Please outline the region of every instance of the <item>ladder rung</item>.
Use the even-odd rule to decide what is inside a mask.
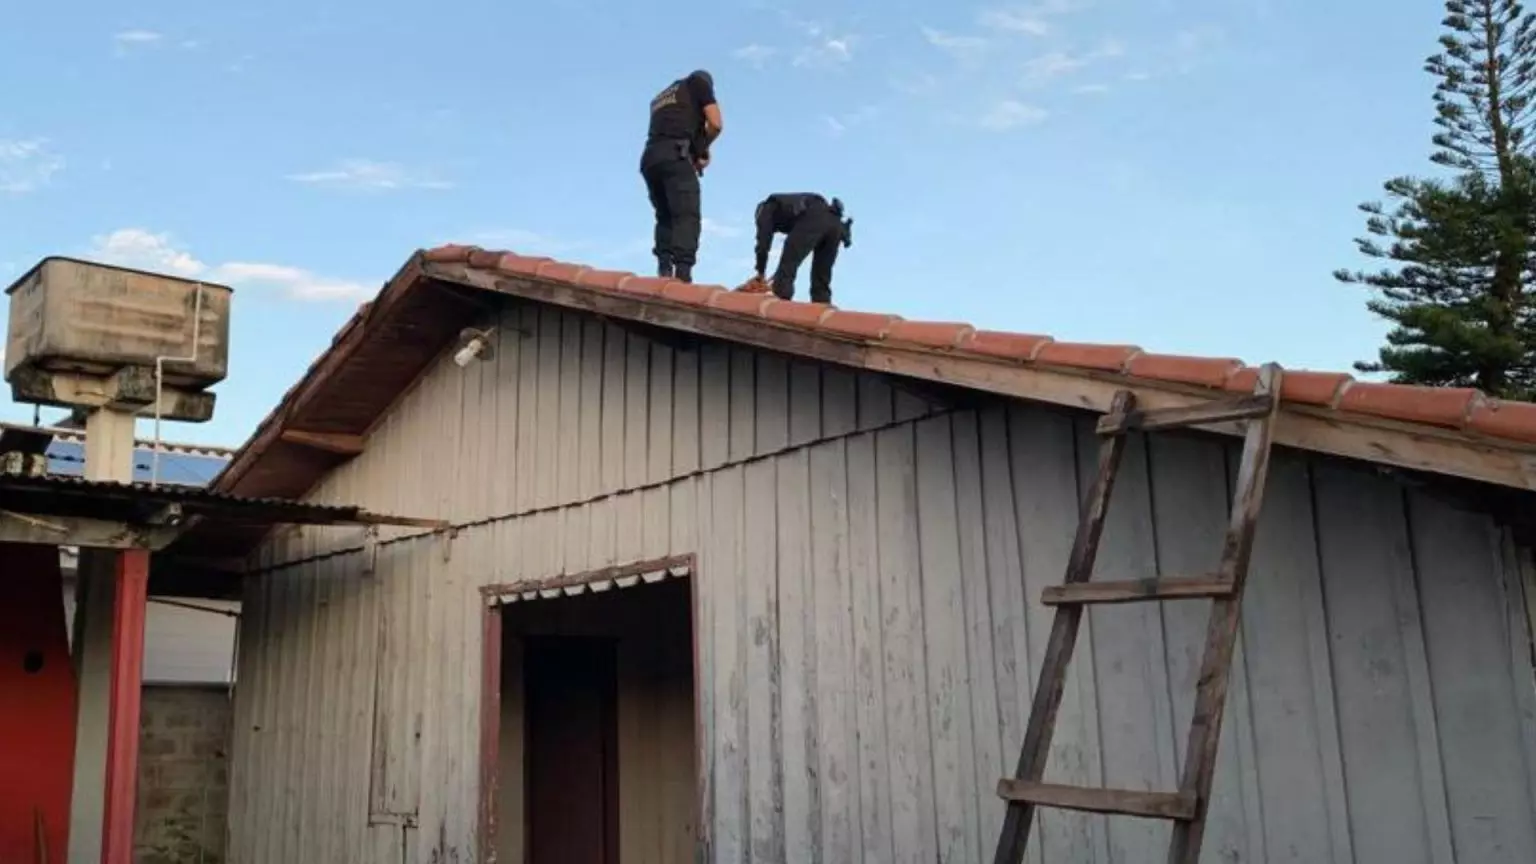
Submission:
[[[1160,600],[1229,597],[1233,592],[1233,584],[1228,580],[1212,576],[1118,581],[1080,582],[1046,587],[1042,593],[1042,603],[1049,606],[1076,604],[1116,604]]]
[[[1137,430],[1150,431],[1260,418],[1270,414],[1272,397],[1264,395],[1218,400],[1184,407],[1150,410],[1133,410],[1119,416],[1111,414],[1101,417],[1096,427],[1099,435],[1114,435]]]
[[[1193,795],[1082,787],[1034,782],[1005,778],[998,783],[998,795],[1006,801],[1094,813],[1111,814],[1178,820],[1189,820],[1195,816],[1196,800]]]

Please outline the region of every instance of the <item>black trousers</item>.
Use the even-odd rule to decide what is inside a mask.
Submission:
[[[795,282],[799,268],[806,257],[812,255],[810,298],[814,303],[831,303],[831,278],[841,242],[841,224],[835,213],[824,203],[812,203],[797,220],[787,236],[782,248],[778,265],[772,280],[774,294],[782,300],[791,300],[795,292]]]
[[[689,281],[698,250],[701,227],[700,184],[698,174],[690,159],[687,141],[657,141],[647,145],[641,160],[641,171],[655,215],[653,255],[658,259],[659,273]]]

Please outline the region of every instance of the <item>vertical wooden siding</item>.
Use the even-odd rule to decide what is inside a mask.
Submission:
[[[517,305],[503,313],[493,362],[433,369],[370,436],[369,451],[329,477],[315,498],[451,518],[464,526],[450,545],[425,537],[384,544],[367,574],[357,531],[311,529],[276,538],[264,552],[270,571],[250,581],[242,637],[232,821],[234,861],[474,861],[480,584],[582,570],[673,553],[697,552],[708,861],[967,862],[987,858],[1002,815],[991,789],[1016,754],[1049,619],[1038,592],[1061,578],[1084,476],[1095,459],[1091,419],[1017,403],[952,412],[873,377],[714,344],[681,351],[579,315]],[[1506,539],[1486,518],[1458,511],[1359,467],[1280,453],[1263,515],[1207,845],[1207,861],[1536,861],[1536,711],[1520,582]],[[1094,610],[1082,634],[1048,774],[1063,782],[1170,789],[1182,754],[1206,601]],[[1162,435],[1134,441],[1111,512],[1098,578],[1198,572],[1215,564],[1234,457],[1229,447],[1203,438]],[[1048,813],[1031,851],[1032,862],[1158,861],[1166,825]]]

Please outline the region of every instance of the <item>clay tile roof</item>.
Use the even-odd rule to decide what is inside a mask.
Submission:
[[[427,262],[465,264],[474,268],[493,268],[504,274],[562,281],[597,290],[615,290],[763,318],[785,325],[872,342],[885,341],[943,351],[963,351],[1014,361],[1121,374],[1125,377],[1236,391],[1250,390],[1257,370],[1237,359],[1151,354],[1131,345],[1056,342],[1050,336],[978,330],[965,323],[908,321],[894,315],[849,311],[817,304],[778,300],[769,295],[732,292],[720,286],[701,286],[630,274],[587,270],[576,265],[452,245],[424,252]],[[1526,443],[1536,443],[1536,404],[1500,403],[1472,390],[1418,387],[1355,381],[1349,374],[1287,370],[1282,397],[1285,401],[1395,420],[1465,430]]]
[[[910,321],[895,315],[849,310],[706,285],[697,285],[470,246],[449,245],[417,253],[372,303],[363,306],[215,482],[221,490],[270,495],[299,493],[305,481],[274,469],[261,458],[289,424],[365,433],[406,385],[484,306],[471,298],[488,288],[579,308],[599,309],[603,298],[618,303],[619,314],[657,324],[668,310],[691,310],[716,321],[726,318],[743,323],[713,330],[722,339],[750,330],[745,323],[799,335],[781,350],[797,351],[813,343],[893,350],[920,357],[953,357],[995,366],[994,381],[1032,369],[1065,376],[1084,387],[1109,381],[1162,393],[1217,395],[1252,390],[1258,370],[1236,359],[1150,353],[1137,346],[1059,342],[1046,335],[981,330],[962,322]],[[1536,490],[1536,404],[1493,400],[1474,390],[1418,387],[1357,381],[1345,373],[1286,370],[1281,404],[1317,422],[1291,435],[1291,445]],[[1343,426],[1399,436],[1389,443],[1358,436],[1348,450],[1321,446],[1315,439]],[[1427,429],[1437,430],[1433,454],[1405,456],[1400,451],[1414,447]],[[1061,404],[1094,404],[1061,391],[1078,385],[1057,383],[1054,400]],[[1491,466],[1470,467],[1491,447],[1502,447]],[[311,459],[309,471],[329,470],[314,457],[289,454],[291,463]],[[996,391],[1032,396],[1000,384]]]

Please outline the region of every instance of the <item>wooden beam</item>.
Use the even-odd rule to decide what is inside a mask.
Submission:
[[[1090,582],[1049,586],[1042,591],[1042,604],[1050,606],[1074,604],[1096,604],[1103,605],[1160,600],[1211,598],[1230,596],[1233,592],[1232,581],[1214,577],[1186,577],[1120,581]]]
[[[279,435],[282,442],[347,457],[356,457],[365,451],[366,439],[361,435],[342,433],[313,432],[294,429],[283,429]]]
[[[1193,796],[1170,793],[1080,787],[1032,782],[1005,778],[998,783],[998,795],[1006,801],[1046,806],[1083,812],[1181,820],[1191,818],[1196,807]]]
[[[743,344],[839,364],[1106,414],[1117,390],[1132,389],[1144,410],[1183,408],[1210,403],[1212,389],[1145,381],[1089,370],[1026,365],[972,355],[852,342],[807,330],[655,298],[622,296],[556,282],[501,275],[459,264],[427,263],[423,270],[430,277],[569,308],[657,324]],[[1441,428],[1353,415],[1314,407],[1285,404],[1276,421],[1274,442],[1283,446],[1415,470],[1455,476],[1524,490],[1536,490],[1536,449]],[[1207,431],[1241,438],[1242,422],[1212,424]]]
[[[1119,434],[1132,431],[1147,431],[1206,426],[1262,417],[1270,413],[1272,400],[1268,397],[1247,396],[1234,399],[1215,399],[1205,404],[1151,411],[1135,411],[1118,420],[1107,416],[1100,419],[1096,429],[1099,435]]]
[[[144,549],[155,551],[165,548],[179,535],[181,528],[169,526],[142,527],[119,522],[79,517],[49,515],[39,516],[11,511],[0,510],[0,542],[6,542],[113,549]]]

